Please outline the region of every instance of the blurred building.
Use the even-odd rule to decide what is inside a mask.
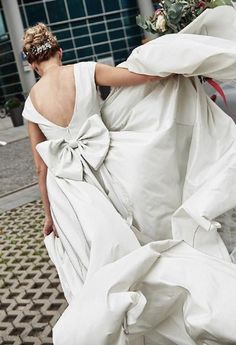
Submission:
[[[64,52],[63,57],[63,63],[74,63],[80,61],[94,60],[117,64],[126,59],[132,49],[141,43],[141,32],[139,28],[136,24],[136,16],[139,12],[138,5],[136,0],[17,0],[24,29],[41,21],[49,25],[52,30],[57,37]],[[9,35],[3,8],[2,4],[0,0],[0,105],[7,97],[23,93],[22,84],[20,80],[12,45]],[[9,5],[13,0],[7,0]]]

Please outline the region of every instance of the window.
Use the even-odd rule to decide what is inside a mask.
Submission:
[[[3,19],[2,12],[0,12],[0,41],[4,40],[8,38],[8,35],[6,33],[5,27]]]

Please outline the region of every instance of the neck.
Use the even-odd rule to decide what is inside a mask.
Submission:
[[[50,60],[44,61],[39,64],[37,64],[34,66],[36,71],[41,77],[45,75],[51,71],[60,67],[62,64],[61,60],[57,58],[51,58]]]
[[[52,70],[59,68],[61,66],[60,64],[56,62],[52,62],[52,63],[45,64],[44,66],[41,66],[42,75],[46,75],[48,73]]]

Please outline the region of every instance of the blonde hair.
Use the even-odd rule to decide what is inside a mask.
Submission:
[[[54,56],[56,52],[60,50],[60,47],[56,37],[52,33],[46,25],[42,23],[38,23],[38,24],[32,27],[28,28],[25,32],[23,39],[23,51],[25,54],[29,63],[37,62],[38,63],[45,61]]]

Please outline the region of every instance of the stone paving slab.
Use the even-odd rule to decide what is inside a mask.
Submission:
[[[52,328],[60,316],[67,306],[57,273],[54,265],[49,258],[43,240],[42,228],[44,215],[41,201],[35,201],[7,212],[0,214],[0,327],[0,345],[52,345]]]
[[[25,125],[21,125],[23,126],[15,127],[11,128],[0,132],[0,140],[9,143],[11,143],[22,139],[28,137],[27,128],[27,126]]]
[[[22,139],[28,137],[27,126],[27,121],[24,121],[24,125],[16,127],[13,127],[11,119],[8,117],[4,118],[0,118],[0,141],[4,141],[8,143]]]
[[[36,183],[37,181],[29,140],[28,137],[20,140],[13,142],[4,146],[0,146],[0,155],[1,159],[0,168],[0,197],[8,193],[16,190],[30,184]]]
[[[34,185],[26,188],[25,186],[22,190],[18,190],[18,191],[7,195],[3,197],[0,197],[0,214],[2,213],[23,205],[30,202],[35,201],[40,199],[40,196],[38,184]]]
[[[1,137],[1,132],[4,130],[8,129],[13,128],[13,124],[10,117],[8,116],[6,116],[6,112],[3,107],[2,109],[0,106],[0,116],[1,114],[0,121],[0,135]],[[4,114],[4,117],[1,116]]]

